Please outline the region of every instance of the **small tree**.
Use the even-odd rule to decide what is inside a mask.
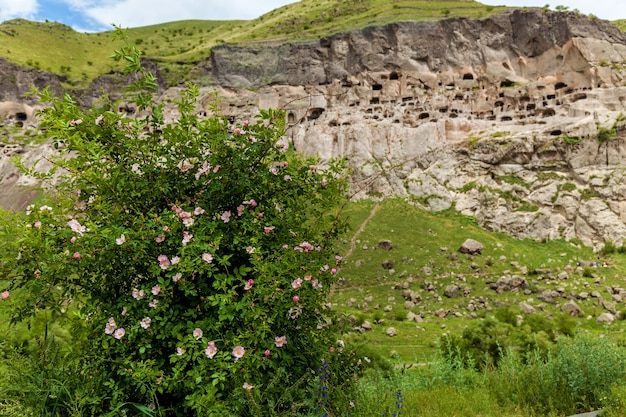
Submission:
[[[113,56],[128,63],[128,72],[140,75],[130,88],[143,117],[131,120],[114,110],[118,107],[105,96],[96,107],[83,111],[71,97],[53,98],[46,89],[37,93],[52,105],[43,112],[42,121],[61,153],[54,163],[64,174],[49,205],[33,206],[4,225],[5,234],[11,236],[2,255],[1,272],[10,292],[15,321],[23,320],[42,308],[55,312],[74,308],[89,327],[90,336],[84,347],[84,371],[101,389],[105,412],[132,403],[151,407],[160,415],[261,415],[302,408],[304,387],[335,340],[332,313],[324,305],[340,259],[333,251],[331,243],[340,229],[335,212],[346,186],[343,164],[333,161],[321,168],[318,160],[295,154],[284,139],[284,112],[273,110],[261,111],[258,120],[231,125],[224,117],[213,116],[201,121],[195,113],[199,89],[189,84],[177,102],[179,117],[172,125],[164,122],[163,107],[152,102],[156,79],[141,66],[138,49],[128,43]]]

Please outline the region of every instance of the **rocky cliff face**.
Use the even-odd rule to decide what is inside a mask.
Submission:
[[[214,49],[210,60],[199,64],[195,73],[215,79],[223,113],[236,120],[252,117],[259,108],[280,107],[287,111],[289,137],[297,150],[326,157],[347,157],[354,171],[352,185],[358,197],[402,196],[435,211],[453,206],[461,212],[475,216],[483,227],[529,238],[577,237],[592,245],[610,238],[620,244],[626,235],[626,187],[623,180],[626,164],[626,132],[621,111],[626,97],[626,36],[610,23],[570,13],[515,11],[481,20],[453,19],[436,22],[403,22],[339,34],[315,42],[247,47],[225,45]],[[178,93],[175,88],[162,93],[164,102]],[[213,88],[205,88],[205,101],[210,99]],[[198,106],[198,114],[206,115],[206,106]],[[168,117],[177,118],[172,107]]]

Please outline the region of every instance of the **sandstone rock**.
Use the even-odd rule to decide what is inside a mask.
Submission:
[[[608,311],[613,314],[616,314],[616,304],[613,302],[611,302],[606,300],[602,300],[601,303],[602,307],[606,309]]]
[[[541,300],[547,303],[554,303],[557,298],[559,298],[559,293],[553,290],[544,290],[544,291],[537,295],[537,299]]]
[[[578,317],[582,316],[583,313],[581,308],[572,300],[570,300],[561,307],[561,311],[570,315],[574,317]]]
[[[526,314],[532,314],[536,312],[535,308],[526,302],[521,302],[519,305],[521,311]]]
[[[415,304],[421,302],[422,298],[420,294],[419,293],[412,290],[404,290],[403,293],[403,297],[404,299],[412,302]]]
[[[498,281],[489,285],[489,287],[499,293],[502,293],[506,291],[510,291],[517,292],[521,289],[528,288],[528,283],[525,278],[521,277],[517,275],[511,276],[504,276],[498,279]]]
[[[444,309],[439,309],[433,313],[440,318],[445,318],[450,312],[450,310]]]
[[[612,323],[614,320],[615,322],[615,317],[613,314],[609,313],[603,313],[599,315],[596,321],[599,323]]]
[[[475,240],[471,239],[468,239],[460,246],[459,251],[462,253],[475,255],[480,254],[483,249],[483,244]]]
[[[462,295],[462,288],[456,284],[452,284],[452,285],[447,286],[444,291],[444,295],[449,298],[453,298],[458,297]]]
[[[397,335],[397,332],[395,328],[391,327],[388,327],[386,331],[386,335],[390,337],[393,337]]]

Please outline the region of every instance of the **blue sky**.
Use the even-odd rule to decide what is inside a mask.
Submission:
[[[193,19],[212,20],[253,19],[278,7],[295,2],[291,0],[120,0],[0,0],[0,22],[18,17],[38,21],[50,20],[66,24],[79,31],[102,31],[111,29],[111,23],[126,27],[136,27],[178,20]],[[593,14],[601,18],[610,20],[626,19],[626,0],[563,0],[551,2],[547,0],[481,0],[483,4],[518,6],[543,6],[549,3],[553,8],[558,5],[567,6],[570,10],[577,9],[586,14]]]

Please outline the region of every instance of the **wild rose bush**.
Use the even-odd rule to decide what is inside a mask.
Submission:
[[[135,48],[125,46],[115,55],[130,62],[129,69],[144,75],[134,84],[135,100],[147,116],[131,120],[116,112],[117,105],[104,98],[93,109],[83,110],[69,97],[55,99],[45,90],[37,93],[52,105],[43,112],[42,121],[62,155],[53,162],[64,175],[50,204],[30,206],[25,216],[15,216],[3,230],[12,236],[2,257],[3,285],[17,321],[44,309],[59,312],[76,308],[91,333],[84,352],[84,371],[101,388],[104,412],[133,403],[150,407],[164,415],[255,415],[299,409],[304,403],[305,385],[314,378],[322,358],[336,342],[332,313],[324,306],[340,260],[330,244],[342,228],[333,213],[345,192],[344,165],[333,161],[321,168],[319,161],[296,154],[284,139],[284,112],[269,110],[260,112],[259,119],[232,124],[219,115],[200,120],[195,113],[199,90],[190,84],[177,102],[180,117],[176,123],[165,124],[162,106],[153,103],[149,92],[155,80],[141,68]]]

